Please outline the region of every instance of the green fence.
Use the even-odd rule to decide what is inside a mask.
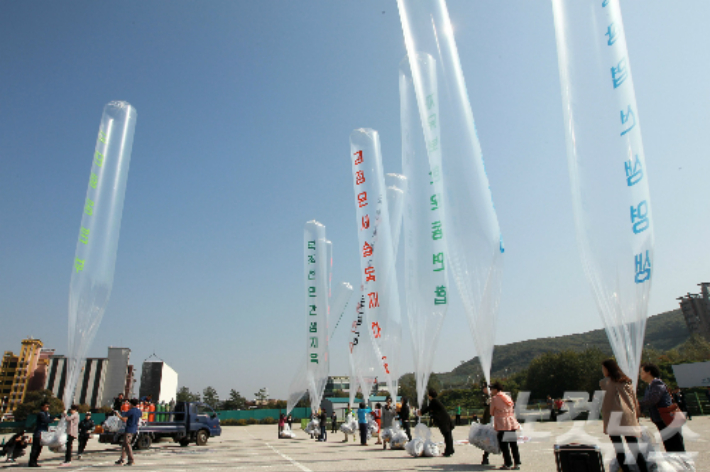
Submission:
[[[217,414],[220,420],[227,420],[252,419],[261,420],[268,417],[278,420],[280,414],[286,413],[286,409],[254,409],[252,410],[241,410],[217,411]],[[303,408],[294,408],[291,413],[292,417],[296,419],[305,418],[310,418],[311,412],[310,408],[305,407]]]

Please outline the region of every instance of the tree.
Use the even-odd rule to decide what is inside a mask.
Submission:
[[[214,409],[217,409],[220,403],[218,394],[216,390],[212,387],[208,385],[203,391],[202,401]]]
[[[524,383],[524,390],[531,391],[532,398],[545,398],[548,394],[555,398],[561,398],[565,392],[578,391],[585,391],[591,394],[599,388],[599,382],[602,378],[601,369],[601,362],[609,357],[602,351],[595,347],[581,352],[567,350],[556,353],[546,353],[533,359],[528,368]]]
[[[177,391],[176,401],[183,402],[200,402],[200,393],[191,393],[187,387],[183,386]]]
[[[31,415],[39,412],[42,404],[46,401],[48,401],[50,405],[49,412],[51,416],[60,415],[64,409],[64,405],[62,401],[56,398],[50,390],[40,390],[38,391],[28,392],[25,396],[24,402],[17,407],[13,412],[14,420],[18,422],[24,422]]]
[[[265,388],[262,388],[256,393],[254,395],[258,403],[268,400],[268,389],[264,387]]]
[[[246,409],[246,399],[240,395],[241,394],[232,388],[229,393],[229,397],[223,404],[222,408],[226,410],[239,410]]]

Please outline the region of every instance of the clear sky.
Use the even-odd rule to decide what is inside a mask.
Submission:
[[[357,240],[348,137],[353,128],[368,127],[380,130],[386,171],[401,172],[398,65],[406,53],[395,1],[213,1],[49,2],[0,0],[0,350],[18,350],[22,337],[31,335],[66,354],[68,288],[96,135],[103,106],[112,99],[129,101],[138,113],[112,297],[90,355],[105,356],[107,345],[131,347],[137,365],[154,352],[178,371],[181,383],[196,391],[212,384],[224,398],[231,387],[250,398],[261,386],[282,399],[305,348],[302,266],[303,223],[314,218],[323,223],[334,246],[334,282],[358,283]],[[502,2],[449,0],[449,9],[506,248],[506,263],[496,344],[602,328],[577,252],[570,195],[551,4],[548,0]],[[679,307],[675,298],[710,280],[709,223],[710,56],[709,3],[703,0],[677,2],[626,0],[622,6],[644,140],[655,222],[656,255],[650,315]],[[434,370],[447,371],[476,354],[461,305],[453,304],[445,321]],[[334,374],[347,374],[346,321],[338,328],[331,345]],[[404,327],[403,371],[411,370],[409,331]]]

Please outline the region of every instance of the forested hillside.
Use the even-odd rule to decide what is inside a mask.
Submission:
[[[492,369],[492,377],[501,378],[507,377],[526,368],[535,357],[548,352],[560,352],[566,350],[582,351],[589,348],[599,348],[605,353],[612,353],[605,331],[601,329],[584,333],[556,337],[533,339],[495,347]],[[647,322],[645,341],[645,346],[660,352],[672,349],[689,339],[690,335],[680,310],[678,309],[650,317]],[[475,382],[480,377],[481,371],[477,357],[463,363],[452,371],[447,373],[437,373],[437,379],[447,387],[463,386],[468,383]]]

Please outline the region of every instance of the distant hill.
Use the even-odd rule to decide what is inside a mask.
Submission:
[[[612,351],[605,330],[601,329],[584,333],[555,337],[533,339],[495,347],[492,369],[492,377],[503,378],[526,368],[535,357],[546,352],[559,352],[565,350],[581,351],[589,348],[596,347],[611,355]],[[645,340],[645,344],[651,348],[660,351],[667,351],[686,341],[690,336],[680,309],[651,316],[647,321]],[[447,387],[467,384],[470,375],[473,380],[476,375],[481,373],[479,362],[477,356],[457,367],[453,371],[446,373],[436,373],[438,380]]]

